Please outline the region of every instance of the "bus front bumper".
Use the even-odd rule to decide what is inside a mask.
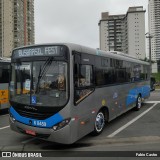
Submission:
[[[72,144],[73,142],[71,135],[71,132],[70,125],[65,126],[65,127],[60,129],[60,130],[55,131],[51,128],[40,128],[26,125],[21,123],[17,121],[15,121],[13,122],[10,118],[10,128],[14,131],[32,136],[33,137],[35,137],[49,141],[65,144]]]

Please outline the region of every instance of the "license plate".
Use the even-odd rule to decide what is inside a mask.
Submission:
[[[31,136],[36,136],[36,132],[34,131],[29,130],[25,130],[26,134],[33,135]]]

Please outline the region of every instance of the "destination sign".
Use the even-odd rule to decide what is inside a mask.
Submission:
[[[63,47],[61,46],[39,46],[41,47],[36,47],[26,48],[18,49],[13,52],[13,54],[12,58],[30,57],[33,56],[62,56],[63,54]]]

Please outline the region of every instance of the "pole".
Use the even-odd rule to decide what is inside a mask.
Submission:
[[[151,38],[152,38],[150,34],[149,35],[149,57],[150,69],[150,76],[152,72],[152,67],[151,54]]]
[[[150,35],[152,34],[148,33],[145,33],[149,35],[145,37],[149,39],[149,57],[150,71],[150,76],[152,72],[152,65],[151,52],[151,39],[154,37]]]
[[[151,60],[151,38],[152,38],[149,34],[149,61],[150,65],[152,65]]]

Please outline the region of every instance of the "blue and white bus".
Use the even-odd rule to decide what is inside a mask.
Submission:
[[[11,78],[9,86],[10,98],[10,125],[11,129],[17,132],[25,134],[50,141],[66,144],[70,144],[92,132],[96,135],[99,135],[103,130],[106,122],[108,122],[120,115],[133,108],[139,110],[144,99],[148,98],[150,95],[150,76],[149,72],[150,68],[149,63],[135,59],[124,54],[115,52],[113,53],[94,49],[74,44],[58,43],[60,44],[55,44],[35,45],[14,49],[11,60]]]

